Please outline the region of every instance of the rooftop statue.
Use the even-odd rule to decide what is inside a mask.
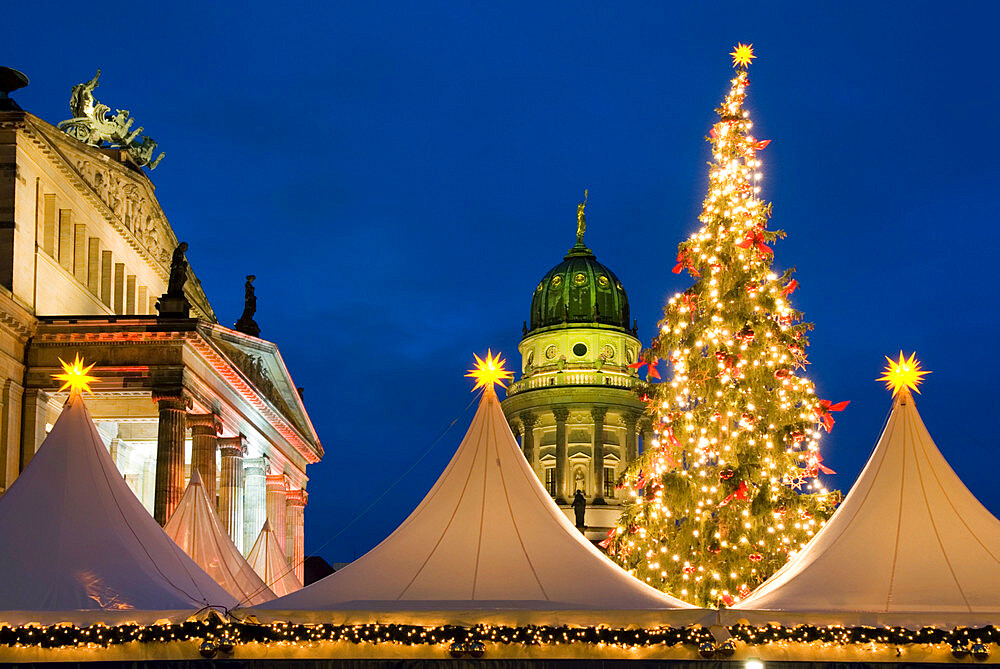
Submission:
[[[110,108],[96,100],[92,91],[99,85],[100,69],[93,78],[87,82],[73,86],[71,94],[70,107],[73,118],[60,122],[57,127],[76,139],[95,147],[123,148],[138,165],[155,169],[165,154],[161,152],[154,160],[153,156],[157,143],[150,137],[142,135],[143,127],[132,130],[133,121],[128,110],[117,109],[115,114],[111,114]]]
[[[254,320],[254,316],[256,311],[256,303],[255,290],[253,284],[256,275],[247,275],[245,286],[245,307],[243,313],[240,318],[235,324],[234,328],[238,331],[254,337],[259,337],[260,333],[260,328]]]
[[[181,242],[175,249],[172,256],[167,290],[155,304],[161,317],[182,318],[188,318],[191,306],[184,292],[184,286],[188,277],[188,264],[185,255],[189,245],[185,242]]]
[[[577,244],[583,244],[583,239],[586,229],[585,208],[588,196],[588,191],[586,188],[584,201],[578,204],[577,219]]]

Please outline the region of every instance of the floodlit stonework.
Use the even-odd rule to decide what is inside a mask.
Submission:
[[[318,462],[324,453],[297,390],[275,344],[220,325],[194,272],[190,270],[183,291],[190,305],[190,318],[161,318],[155,305],[168,286],[171,256],[179,241],[156,198],[152,182],[123,149],[95,149],[3,99],[0,108],[0,491],[10,486],[31,458],[60,412],[66,398],[50,375],[59,370],[59,358],[70,360],[77,354],[97,364],[92,373],[100,379],[87,403],[115,462],[136,495],[162,525],[183,494],[192,467],[197,467],[219,506],[221,519],[238,547],[246,553],[267,517],[285,544],[286,555],[299,562],[303,555],[303,508],[306,503],[307,465]]]

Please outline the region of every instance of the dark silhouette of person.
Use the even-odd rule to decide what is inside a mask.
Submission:
[[[575,514],[576,527],[580,529],[585,529],[585,524],[586,500],[581,490],[577,489],[573,499],[572,504]]]

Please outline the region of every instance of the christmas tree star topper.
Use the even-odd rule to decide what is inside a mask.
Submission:
[[[751,63],[752,59],[756,57],[753,52],[753,48],[752,44],[745,45],[741,43],[738,44],[730,55],[733,57],[733,63],[734,67],[740,67],[747,68]]]
[[[89,384],[100,381],[98,379],[89,375],[90,370],[94,367],[96,363],[90,365],[85,367],[83,362],[78,353],[72,363],[67,363],[60,358],[59,361],[63,368],[63,373],[52,375],[54,379],[62,381],[63,385],[58,389],[61,391],[68,388],[71,396],[85,392],[92,393]]]
[[[915,358],[915,352],[907,359],[900,350],[898,363],[887,356],[888,365],[883,372],[883,376],[876,380],[886,382],[888,388],[892,389],[894,397],[903,389],[920,392],[917,387],[922,381],[922,377],[931,372],[922,370],[919,362]]]
[[[512,373],[504,369],[505,360],[500,358],[499,354],[494,357],[489,349],[485,360],[480,358],[475,353],[476,367],[468,372],[466,376],[476,379],[476,384],[473,390],[483,387],[487,387],[491,388],[495,385],[499,385],[504,388],[503,380],[513,378]]]

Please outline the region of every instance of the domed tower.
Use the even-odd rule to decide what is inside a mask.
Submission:
[[[630,325],[629,298],[614,272],[597,261],[594,252],[582,243],[585,227],[584,201],[578,207],[577,241],[563,260],[544,275],[531,296],[530,324],[525,321],[520,349],[522,378],[511,384],[502,406],[515,435],[520,439],[525,458],[558,504],[574,520],[571,504],[576,491],[581,490],[587,501],[585,521],[587,538],[600,539],[618,518],[620,499],[614,484],[623,467],[637,455],[640,434],[649,430],[642,425],[645,406],[632,390],[638,382],[636,371],[628,366],[638,358],[641,347],[634,322]]]

